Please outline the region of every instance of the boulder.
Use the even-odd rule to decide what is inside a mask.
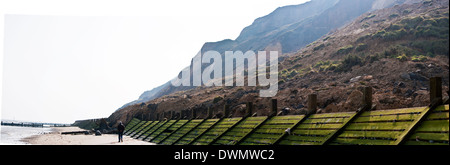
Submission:
[[[287,107],[283,107],[285,108],[281,108],[283,109],[281,110],[283,115],[285,115],[290,114],[288,113],[292,110],[291,109]]]
[[[395,94],[401,94],[402,92],[400,88],[394,87],[393,92]]]
[[[294,108],[299,109],[306,107],[304,105],[300,103],[301,104],[299,104]]]
[[[320,111],[321,112],[325,113],[338,112],[338,107],[337,106],[333,104],[329,104],[326,108]]]
[[[412,72],[408,73],[408,74],[411,80],[424,81],[428,81],[428,78],[425,77],[419,74],[414,72]]]
[[[367,75],[363,77],[363,80],[368,81],[372,80],[373,78],[373,76],[371,75]]]
[[[362,105],[363,93],[358,90],[355,90],[349,95],[344,105],[344,108],[350,111],[355,111],[359,108],[363,106]]]
[[[398,82],[396,86],[400,87],[401,88],[405,88],[406,86],[406,84],[402,82]]]
[[[350,83],[359,82],[360,81],[362,77],[361,76],[358,76],[354,77],[350,79]]]
[[[404,96],[405,95],[407,97],[412,96],[414,92],[413,90],[409,89],[405,92]]]
[[[415,72],[403,73],[399,76],[403,79],[406,80],[411,80],[424,81],[428,81],[428,78],[418,73],[421,71],[417,72],[417,71]]]
[[[415,67],[420,69],[424,69],[427,67],[423,64],[421,63],[417,63],[416,62]]]
[[[323,109],[318,109],[316,112],[316,114],[319,114],[323,112]]]
[[[411,80],[411,78],[409,74],[407,73],[403,73],[399,76],[403,79],[406,80]]]
[[[392,104],[396,102],[396,101],[394,97],[390,97],[389,96],[381,98],[379,100],[380,103],[387,104]]]

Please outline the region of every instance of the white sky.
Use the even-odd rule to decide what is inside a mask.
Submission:
[[[0,118],[31,121],[70,123],[80,119],[107,117],[122,105],[138,98],[141,93],[163,84],[175,76],[185,67],[189,65],[191,59],[200,49],[204,42],[211,42],[227,39],[235,39],[244,27],[248,26],[257,18],[268,14],[280,6],[304,3],[308,0],[175,0],[168,1],[126,0],[0,0],[0,33],[0,49],[3,58],[0,58],[0,89],[2,96],[0,103],[2,108]]]

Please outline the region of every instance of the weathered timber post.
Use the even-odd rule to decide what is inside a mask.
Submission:
[[[165,111],[161,113],[163,114],[161,116],[160,121],[163,121],[166,117],[166,112]]]
[[[449,104],[449,103],[450,98],[449,100],[450,92],[448,89],[447,91],[447,96],[444,98],[443,103],[444,104]]]
[[[208,106],[207,113],[207,117],[205,118],[209,119],[213,117],[213,110],[209,107]]]
[[[394,143],[395,145],[399,145],[403,144],[408,141],[408,137],[410,137],[420,125],[419,123],[421,123],[426,119],[429,114],[431,114],[434,109],[443,104],[442,95],[442,78],[440,77],[433,77],[429,79],[430,83],[430,105],[423,111],[420,114],[411,124],[409,128],[406,128],[406,129],[397,139]]]
[[[177,112],[176,111],[175,116],[177,120],[183,119],[182,118],[181,112]]]
[[[253,108],[253,103],[251,102],[247,102],[246,107],[246,115],[245,113],[244,117],[251,117],[252,116]]]
[[[228,118],[230,115],[229,105],[227,104],[225,104],[224,107],[224,114],[223,118]]]
[[[363,105],[365,109],[366,110],[370,110],[372,107],[372,87],[368,86],[367,86],[363,88]]]
[[[315,113],[316,108],[317,106],[316,101],[317,103],[317,95],[315,94],[312,94],[308,95],[308,110],[307,114],[305,114],[303,118],[302,118],[298,121],[292,126],[287,129],[292,129],[297,127],[299,124],[303,123],[304,120],[308,119],[311,114]],[[272,145],[277,145],[280,143],[282,139],[287,138],[285,137],[291,134],[286,131],[284,132],[283,132],[281,136],[278,137]],[[270,117],[266,119],[266,120],[270,118]]]
[[[171,120],[172,116],[172,111],[168,111],[166,114],[167,117],[166,118],[167,120]]]
[[[191,112],[191,119],[196,119],[197,117],[197,113],[196,109],[192,109]]]
[[[276,116],[277,114],[277,99],[271,99],[271,111],[269,117]]]
[[[436,103],[436,104],[441,105],[443,103],[442,100],[442,78],[440,77],[433,77],[431,78],[430,79],[430,103],[433,103],[434,100],[438,101]]]
[[[317,95],[315,94],[311,94],[309,95],[308,96],[308,103],[307,101],[308,110],[307,114],[312,114],[316,113],[317,105]]]

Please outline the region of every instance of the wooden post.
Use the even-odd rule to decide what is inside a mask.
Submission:
[[[208,106],[207,113],[207,119],[209,119],[213,117],[213,110],[209,107]]]
[[[253,107],[253,103],[251,102],[247,102],[246,107],[246,115],[245,113],[244,117],[248,117],[252,116]]]
[[[370,110],[372,106],[372,87],[368,86],[370,87],[364,87],[363,92],[363,106],[365,106],[365,108],[369,108],[366,110]]]
[[[224,107],[224,114],[223,118],[228,118],[230,115],[229,105],[227,104],[225,104]]]
[[[438,107],[438,106],[443,104],[442,95],[442,78],[440,77],[433,77],[429,79],[430,83],[430,105],[423,111],[420,114],[412,123],[397,139],[394,144],[399,145],[403,144],[408,141],[408,137],[410,137],[424,120],[428,117],[428,115],[432,113],[432,111]]]
[[[440,99],[437,102],[438,105],[441,105],[442,103],[442,78],[440,77],[434,77],[430,78],[430,103],[431,103],[435,100]]]
[[[181,113],[179,112],[175,112],[175,119],[178,120],[182,119]]]
[[[269,116],[276,116],[277,114],[277,106],[278,108],[277,103],[277,99],[271,99],[271,112]]]
[[[192,109],[191,112],[191,119],[196,119],[197,118],[196,109]]]
[[[315,94],[311,94],[309,95],[308,96],[308,104],[307,102],[308,108],[308,114],[314,114],[316,112],[317,106],[317,95]]]

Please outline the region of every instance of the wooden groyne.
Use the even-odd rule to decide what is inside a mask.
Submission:
[[[248,101],[246,113],[243,117],[231,117],[226,115],[222,118],[213,118],[212,110],[208,110],[208,119],[198,119],[193,111],[191,119],[184,119],[170,113],[171,118],[165,120],[145,121],[134,118],[126,125],[125,135],[146,141],[166,145],[449,145],[449,112],[448,97],[442,98],[441,77],[430,78],[430,105],[423,107],[418,107],[384,110],[373,110],[376,105],[372,105],[372,87],[364,87],[362,105],[354,112],[326,113],[316,114],[317,102],[317,96],[313,94],[308,97],[308,113],[301,115],[284,115],[278,111],[276,98],[271,100],[271,116],[254,116],[253,111],[253,103]],[[228,115],[226,104],[223,111]]]
[[[48,123],[40,123],[24,122],[5,122],[1,121],[1,125],[9,126],[13,126],[28,127],[64,127],[71,126],[71,124],[64,124]]]

